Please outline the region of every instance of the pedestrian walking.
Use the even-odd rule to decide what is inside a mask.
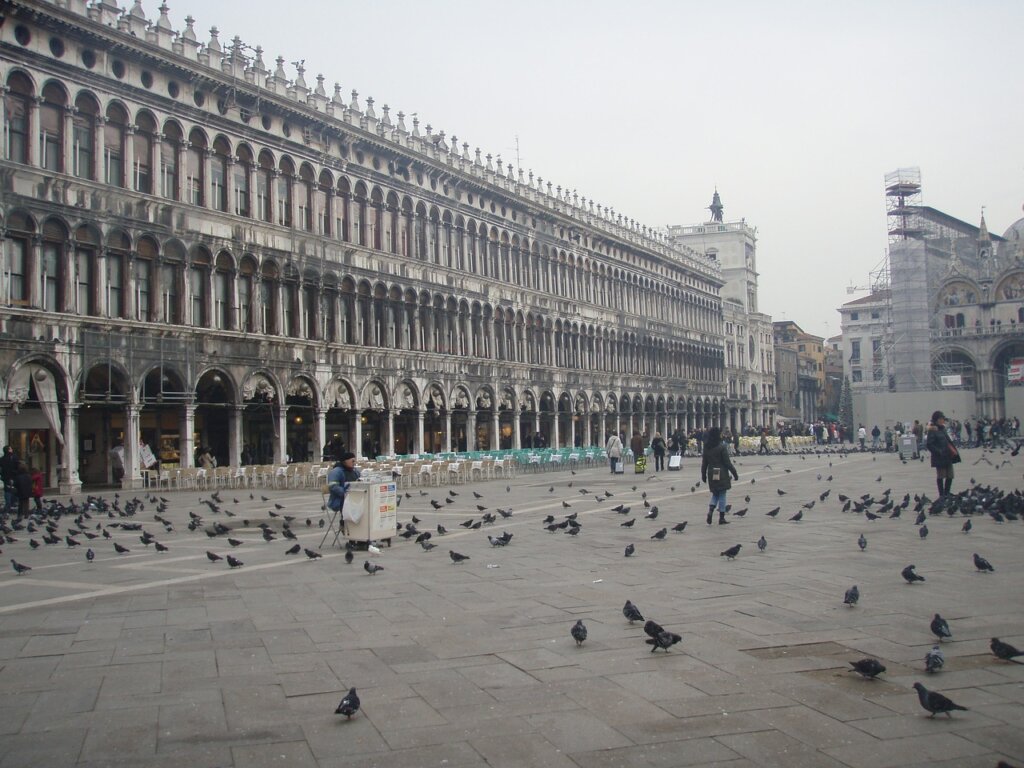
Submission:
[[[623,445],[621,440],[617,434],[612,434],[609,438],[606,444],[606,453],[609,459],[610,465],[610,472],[614,475],[618,463],[621,459],[623,450]]]
[[[656,432],[654,437],[651,442],[651,450],[655,460],[655,471],[665,471],[664,461],[666,452],[666,443],[660,432]]]
[[[721,430],[717,427],[710,427],[705,436],[701,470],[702,481],[706,482],[712,494],[707,516],[707,524],[711,526],[716,505],[719,512],[719,524],[729,524],[725,518],[727,490],[731,487],[730,475],[738,481],[738,474],[730,459],[727,445],[721,440]]]

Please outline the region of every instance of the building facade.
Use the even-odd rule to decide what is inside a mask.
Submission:
[[[111,0],[8,3],[0,30],[4,141],[0,172],[0,215],[3,225],[0,325],[0,426],[9,441],[66,492],[87,484],[139,485],[144,463],[190,466],[197,446],[209,446],[221,465],[316,460],[333,435],[362,455],[550,445],[601,445],[610,431],[650,432],[723,423],[726,412],[720,265],[633,221],[445,136],[365,99],[326,93],[322,75],[309,87],[300,64],[290,80],[280,57],[271,70],[242,40],[198,42],[192,19],[177,33],[164,5],[151,21],[139,2],[127,11]]]
[[[886,175],[885,184],[888,214],[889,246],[887,287],[842,307],[844,347],[854,393],[859,386],[865,392],[885,391],[899,394],[921,392],[969,393],[968,413],[958,413],[958,418],[1000,418],[1010,415],[1006,406],[1007,384],[1020,383],[1013,372],[1024,357],[1024,218],[1011,225],[1001,237],[990,233],[983,215],[977,226],[921,203],[921,176],[918,168],[903,168]]]
[[[797,354],[797,402],[798,418],[805,424],[812,423],[825,416],[825,349],[824,338],[807,333],[795,322],[786,320],[773,322],[774,343],[777,351],[781,348],[789,349]]]
[[[712,218],[703,224],[692,226],[668,226],[668,237],[677,246],[704,254],[708,259],[720,265],[724,285],[721,291],[723,309],[727,423],[733,431],[774,425],[779,405],[776,389],[776,375],[771,317],[758,309],[757,230],[743,220],[728,222],[723,220],[724,206],[716,189],[709,209]]]

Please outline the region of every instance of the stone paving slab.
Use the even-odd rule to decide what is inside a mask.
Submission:
[[[171,550],[160,556],[97,509],[90,520],[133,551],[118,556],[104,538],[90,541],[98,556],[88,565],[80,549],[54,545],[29,550],[25,531],[4,549],[34,569],[24,576],[0,573],[0,768],[8,766],[211,766],[581,766],[846,766],[994,766],[999,759],[1024,764],[1024,666],[997,661],[987,649],[992,635],[1024,647],[1023,561],[1018,556],[1024,525],[976,517],[971,535],[960,533],[961,517],[929,517],[930,537],[920,540],[910,511],[874,522],[841,510],[837,495],[932,493],[932,470],[882,454],[739,457],[740,480],[729,494],[734,510],[748,509],[725,526],[703,524],[708,492],[695,484],[695,461],[683,472],[612,477],[602,468],[543,473],[458,486],[452,503],[435,512],[428,500],[444,501],[446,487],[403,491],[400,521],[417,515],[421,531],[447,526],[433,553],[400,539],[373,559],[386,569],[372,578],[334,549],[317,562],[285,555],[286,539],[263,542],[257,523],[282,529],[272,503],[282,504],[303,546],[317,548],[321,498],[318,492],[222,490],[220,519],[231,522],[241,547],[185,529],[190,510],[211,521],[210,491],[165,492],[172,534],[153,522],[153,501],[134,517]],[[1014,490],[1024,468],[1024,458],[976,464],[983,452],[965,450],[964,477]],[[649,653],[641,623],[629,625],[620,612],[626,598],[684,640],[668,652]],[[922,659],[934,641],[927,624],[936,611],[951,621],[944,671],[925,678]],[[910,687],[918,679],[970,709],[929,720]],[[477,506],[513,508],[513,516],[479,532],[458,525],[479,517]],[[576,537],[544,531],[540,518],[574,513],[583,527]],[[846,662],[869,655],[889,668],[877,682],[859,679]],[[364,707],[351,722],[332,714],[338,700],[354,684]],[[206,551],[238,556],[246,565],[235,570],[207,561]],[[898,572],[911,561],[928,581],[906,586]],[[996,573],[979,574],[970,562],[975,550],[994,562]],[[567,630],[582,618],[591,634],[579,649]],[[862,602],[852,610],[842,605],[842,593],[857,582]],[[658,543],[650,535],[685,519],[688,528]],[[509,547],[492,549],[484,534],[514,533]],[[736,542],[744,547],[731,562],[718,553]],[[471,556],[462,566],[449,562],[449,548]],[[644,492],[659,519],[645,520]],[[813,499],[799,524],[787,519]],[[618,502],[632,506],[628,517],[610,510]],[[754,544],[762,533],[770,544],[762,554]],[[860,532],[869,538],[866,552],[855,546]],[[635,544],[636,556],[623,558],[625,544]]]

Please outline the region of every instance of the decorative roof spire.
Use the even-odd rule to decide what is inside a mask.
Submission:
[[[724,206],[723,206],[718,192],[716,187],[713,196],[712,203],[708,208],[712,215],[712,221],[717,222],[722,222],[723,218]]]

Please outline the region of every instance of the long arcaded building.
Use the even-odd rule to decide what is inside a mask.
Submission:
[[[117,482],[136,487],[147,464],[191,466],[197,446],[208,445],[222,465],[317,460],[333,435],[362,455],[603,443],[611,430],[642,433],[722,423],[724,391],[721,268],[707,257],[673,247],[660,234],[595,203],[496,159],[366,99],[326,92],[322,75],[309,86],[300,67],[290,80],[280,59],[268,69],[257,46],[198,39],[191,18],[176,32],[164,5],[148,20],[139,1],[129,11],[112,2],[8,0],[0,24],[4,139],[0,201],[3,231],[0,325],[0,420],[8,443],[64,491]]]

